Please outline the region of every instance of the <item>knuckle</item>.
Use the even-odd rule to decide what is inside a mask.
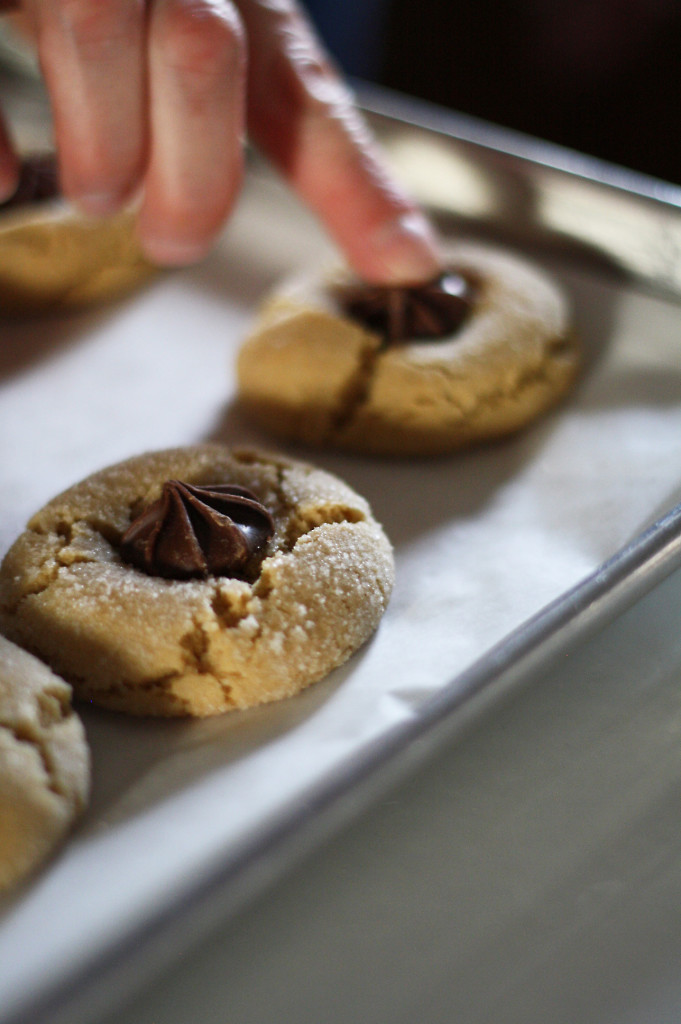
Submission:
[[[209,79],[223,74],[237,62],[242,62],[244,54],[244,36],[241,21],[235,8],[231,3],[214,0],[173,0],[166,4],[160,28],[162,46],[165,59],[177,72],[194,77]]]
[[[270,77],[291,108],[307,118],[324,120],[335,116],[340,110],[344,110],[351,101],[349,90],[336,71],[326,52],[309,26],[301,17],[300,11],[283,0],[279,9],[280,18],[277,27],[279,43],[270,66]]]
[[[348,121],[352,103],[352,96],[344,82],[321,60],[296,55],[292,61],[289,56],[284,56],[277,62],[272,76],[276,83],[277,101],[286,111],[288,116],[302,122],[315,125]]]

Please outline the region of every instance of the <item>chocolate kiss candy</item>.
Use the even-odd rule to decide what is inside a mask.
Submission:
[[[205,578],[210,575],[255,579],[268,541],[274,533],[274,522],[269,512],[248,489],[232,484],[210,484],[196,487],[173,479],[164,483],[161,497],[141,513],[132,523],[121,539],[120,549],[123,559],[150,575],[174,579]]]
[[[450,270],[435,280],[419,286],[367,286],[349,289],[342,301],[348,314],[354,319],[383,336],[387,345],[406,340],[435,339],[450,336],[458,330],[471,310],[474,290],[472,282],[462,275]]]

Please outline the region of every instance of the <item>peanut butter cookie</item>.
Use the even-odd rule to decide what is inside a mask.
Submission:
[[[246,411],[271,432],[306,443],[380,455],[426,455],[442,453],[514,432],[554,405],[565,393],[574,379],[580,362],[564,295],[544,272],[513,254],[480,245],[457,243],[447,249],[447,270],[438,281],[412,288],[382,288],[363,285],[343,268],[300,276],[284,283],[266,302],[252,332],[239,353],[237,368],[240,399]]]
[[[291,696],[347,659],[375,630],[386,607],[393,582],[393,550],[365,500],[336,477],[306,464],[251,451],[232,451],[216,444],[145,454],[99,472],[59,496],[38,512],[7,554],[0,572],[0,623],[5,632],[42,657],[72,683],[79,697],[133,714],[205,716]]]
[[[152,276],[156,271],[143,257],[135,236],[134,219],[130,213],[122,213],[106,219],[88,219],[61,199],[54,156],[27,157],[23,162],[19,186],[14,196],[0,206],[0,313],[21,314],[56,308],[70,308],[108,300],[134,289]]]
[[[83,808],[88,795],[90,774],[88,749],[82,725],[71,707],[71,688],[39,660],[0,636],[0,893],[17,884],[44,861],[66,834]]]

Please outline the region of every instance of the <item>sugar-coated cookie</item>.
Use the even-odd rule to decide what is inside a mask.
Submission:
[[[71,709],[71,688],[39,660],[0,635],[0,894],[17,884],[46,859],[66,834],[85,805],[89,789],[90,772],[88,748],[81,722]]]
[[[23,164],[20,185],[14,197],[0,205],[0,313],[21,314],[50,309],[77,307],[114,298],[140,285],[156,272],[144,258],[135,235],[134,218],[129,212],[102,219],[87,218],[60,198],[54,157],[27,158]]]
[[[133,714],[205,716],[291,696],[347,659],[375,630],[388,602],[394,571],[392,549],[366,501],[336,477],[306,464],[251,451],[235,451],[209,444],[146,454],[101,471],[63,493],[36,514],[6,556],[0,573],[0,623],[7,634],[38,654],[72,683],[79,697]]]
[[[515,255],[477,244],[461,243],[449,245],[444,283],[409,289],[385,289],[363,286],[342,268],[300,275],[282,284],[265,303],[252,332],[239,352],[237,368],[241,404],[262,426],[282,436],[309,444],[383,455],[425,455],[443,453],[518,430],[554,404],[570,388],[580,362],[564,295],[547,274]]]

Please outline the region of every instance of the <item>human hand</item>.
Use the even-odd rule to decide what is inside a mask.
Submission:
[[[424,280],[440,271],[439,256],[431,228],[420,209],[393,180],[345,84],[330,63],[294,0],[0,0],[0,11],[20,8],[34,39],[52,107],[62,192],[88,214],[106,216],[139,196],[138,230],[143,249],[152,261],[166,266],[195,262],[207,253],[235,204],[243,176],[243,147],[246,130],[320,219],[358,274],[375,283],[401,283]],[[6,130],[0,130],[0,195],[10,195],[16,183],[17,163]]]

